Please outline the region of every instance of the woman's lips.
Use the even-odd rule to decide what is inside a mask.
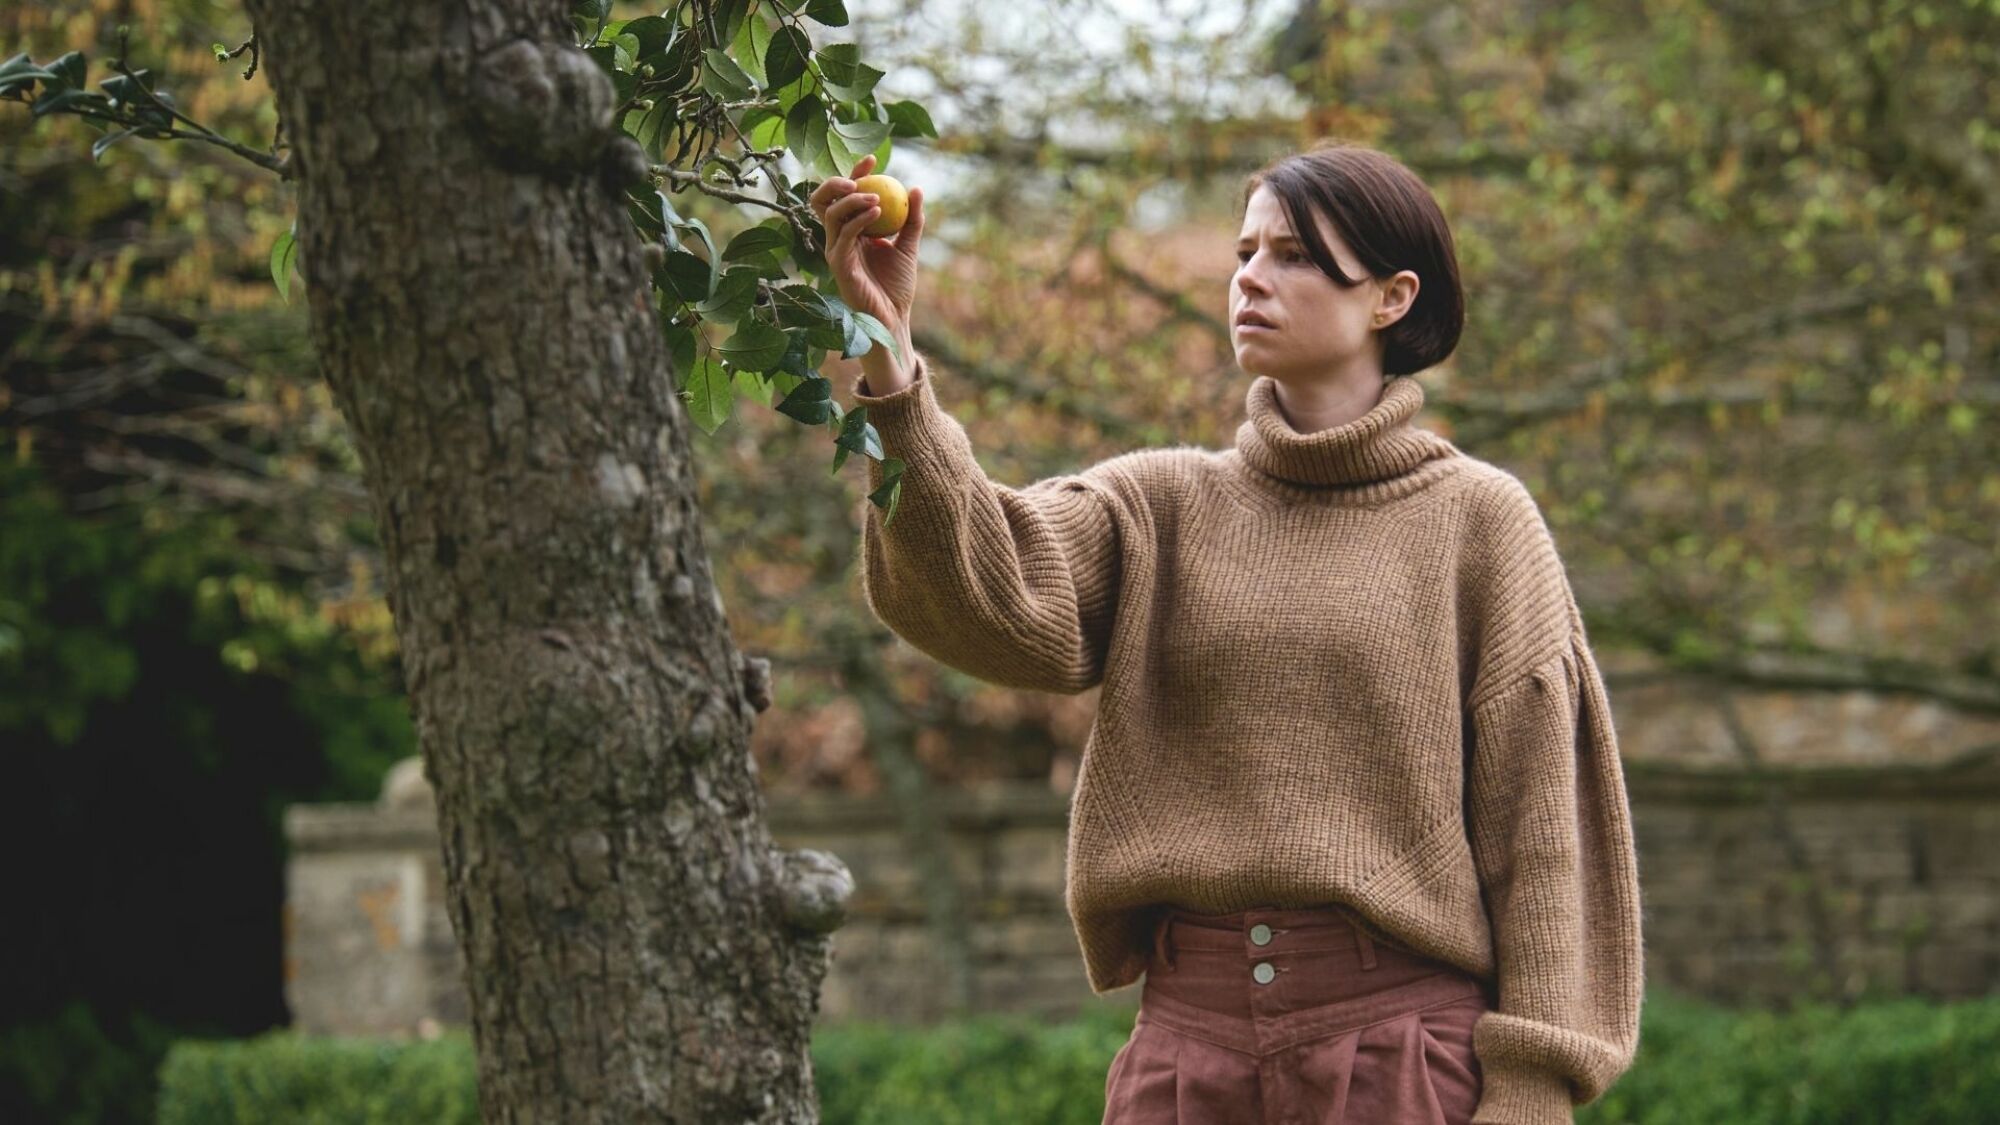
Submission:
[[[1267,332],[1277,330],[1273,327],[1268,325],[1253,323],[1242,323],[1237,326],[1239,333],[1246,334],[1254,332]]]

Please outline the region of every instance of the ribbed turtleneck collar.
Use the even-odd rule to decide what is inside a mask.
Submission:
[[[1350,422],[1306,435],[1293,429],[1276,399],[1277,382],[1269,376],[1256,376],[1246,395],[1247,418],[1237,430],[1236,445],[1246,465],[1288,483],[1316,487],[1368,484],[1403,476],[1429,461],[1458,453],[1456,447],[1436,433],[1414,426],[1410,421],[1426,401],[1423,388],[1414,378],[1405,376],[1388,380],[1376,405]]]

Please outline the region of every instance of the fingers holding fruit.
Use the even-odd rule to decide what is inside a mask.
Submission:
[[[843,298],[854,309],[867,312],[893,328],[897,320],[907,321],[915,293],[916,258],[924,223],[921,188],[907,189],[891,176],[868,173],[875,160],[871,153],[854,166],[854,177],[832,177],[817,186],[808,200],[829,236],[827,259]]]
[[[904,226],[909,213],[910,194],[898,180],[885,174],[868,174],[856,181],[856,192],[871,194],[876,201],[875,218],[864,227],[862,233],[874,237],[885,237],[897,234]]]

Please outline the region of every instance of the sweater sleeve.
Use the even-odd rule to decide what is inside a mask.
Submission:
[[[1468,772],[1468,832],[1494,933],[1499,1002],[1475,1024],[1474,1047],[1482,1066],[1483,1092],[1472,1122],[1514,1125],[1567,1125],[1575,1107],[1596,1099],[1630,1066],[1637,1048],[1643,988],[1641,913],[1636,858],[1620,756],[1604,685],[1572,600],[1569,640],[1555,653],[1474,704]]]
[[[910,644],[951,667],[996,685],[1077,694],[1102,681],[1120,566],[1116,502],[1099,467],[1014,488],[991,482],[975,459],[966,430],[939,406],[926,356],[915,354],[913,383],[888,394],[870,394],[864,377],[854,382],[854,400],[880,434],[885,454],[906,461],[895,518],[884,527],[883,512],[871,502],[863,502],[862,593],[873,614]],[[881,462],[868,460],[869,492],[885,482]]]

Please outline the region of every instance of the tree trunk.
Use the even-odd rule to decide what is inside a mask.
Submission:
[[[747,740],[760,695],[730,639],[701,538],[687,427],[620,188],[644,169],[614,123],[611,83],[574,45],[563,3],[498,0],[436,6],[365,0],[249,0],[301,192],[296,231],[316,354],[357,446],[386,554],[387,583],[427,774],[436,791],[450,912],[464,960],[485,1122],[799,1122],[817,1120],[808,1046],[831,941],[852,882],[831,856],[774,849]]]

